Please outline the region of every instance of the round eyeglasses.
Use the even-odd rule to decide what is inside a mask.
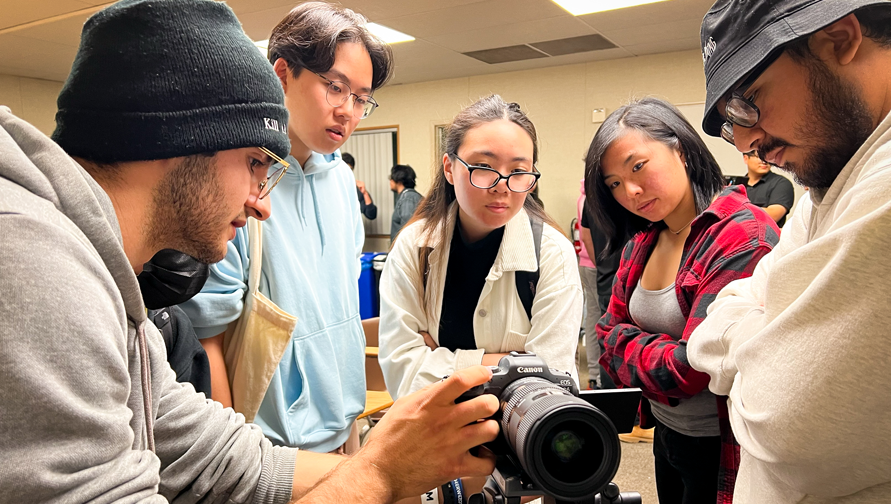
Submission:
[[[290,164],[265,147],[259,147],[259,149],[271,158],[275,162],[281,166],[259,183],[259,194],[258,199],[263,199],[268,195],[281,179],[289,168]]]
[[[451,155],[464,165],[468,170],[471,184],[475,187],[482,189],[490,189],[496,186],[502,179],[506,180],[507,186],[510,191],[520,193],[527,192],[532,189],[541,175],[533,165],[531,172],[514,172],[506,176],[492,168],[483,166],[471,165],[456,155]]]
[[[726,120],[722,126],[721,131],[721,137],[726,141],[735,145],[733,130],[733,126],[736,125],[747,128],[755,127],[760,118],[760,111],[754,103],[735,91],[727,101],[725,108],[725,116]]]
[[[342,106],[348,99],[353,98],[353,116],[362,119],[367,118],[379,105],[370,95],[358,95],[353,93],[349,85],[341,81],[334,81],[316,72],[312,72],[327,82],[326,100],[331,106],[336,108]]]
[[[760,110],[751,99],[746,98],[744,94],[766,69],[772,65],[784,52],[784,47],[776,49],[771,53],[759,64],[741,79],[741,84],[734,89],[727,98],[725,106],[725,121],[721,129],[721,137],[726,141],[735,145],[733,129],[734,124],[748,129],[754,127],[760,119]]]

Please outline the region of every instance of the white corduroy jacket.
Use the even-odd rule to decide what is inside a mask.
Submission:
[[[450,240],[440,244],[439,233],[422,237],[423,220],[416,222],[401,231],[387,259],[380,285],[381,306],[379,358],[389,392],[395,398],[402,397],[461,369],[480,364],[484,354],[523,351],[535,352],[552,368],[570,372],[578,383],[575,357],[582,314],[583,297],[574,248],[566,237],[546,223],[543,227],[540,254],[540,275],[532,308],[531,324],[517,293],[514,271],[535,271],[536,265],[533,237],[528,215],[523,209],[505,225],[504,237],[477,304],[473,322],[477,349],[452,351],[442,347],[431,350],[418,332],[427,332],[438,343],[442,296],[449,258]],[[431,249],[426,298],[431,310],[425,310],[421,300],[420,250],[428,245]],[[451,238],[456,220],[457,206],[453,205],[447,223],[447,236]]]

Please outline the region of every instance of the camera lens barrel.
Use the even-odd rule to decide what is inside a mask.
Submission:
[[[500,396],[502,404],[502,432],[522,467],[536,485],[549,494],[561,500],[575,500],[591,497],[605,488],[615,475],[618,468],[621,454],[616,428],[603,412],[550,381],[537,377],[529,377],[516,380],[506,387]]]

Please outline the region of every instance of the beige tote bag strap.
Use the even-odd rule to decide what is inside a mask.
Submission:
[[[248,275],[248,293],[254,293],[258,292],[262,266],[262,226],[259,220],[252,217],[248,217],[247,222],[247,228],[249,243],[249,253],[250,263]]]

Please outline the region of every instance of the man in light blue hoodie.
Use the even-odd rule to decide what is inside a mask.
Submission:
[[[278,185],[270,219],[263,223],[260,292],[283,310],[297,318],[296,326],[253,420],[274,443],[321,452],[358,449],[358,435],[351,436],[351,426],[364,409],[364,336],[359,313],[358,278],[361,271],[358,257],[364,242],[364,229],[355,194],[355,178],[338,150],[362,119],[378,106],[371,95],[390,78],[392,55],[389,47],[367,31],[364,18],[352,11],[324,3],[312,2],[295,7],[274,29],[269,40],[269,58],[285,91],[285,104],[290,113],[288,132],[292,147],[287,160],[292,166]],[[189,315],[210,359],[214,399],[228,405],[233,404],[221,347],[227,326],[243,314],[250,259],[248,232],[242,228],[230,244],[226,259],[211,268],[211,276],[202,292],[182,307]]]

